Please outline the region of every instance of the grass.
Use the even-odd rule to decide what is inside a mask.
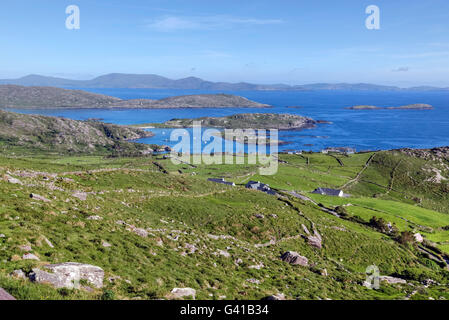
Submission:
[[[345,191],[352,193],[352,198],[324,197],[307,193],[319,186],[338,187],[351,181],[362,171],[371,154],[338,156],[343,165],[332,156],[320,154],[281,155],[278,174],[271,176],[259,176],[257,165],[176,165],[161,156],[125,158],[105,158],[101,156],[71,156],[41,153],[18,157],[6,152],[0,159],[0,178],[7,174],[18,178],[24,185],[12,184],[0,179],[0,233],[6,236],[0,240],[0,285],[19,299],[100,299],[105,296],[121,299],[166,299],[173,287],[191,287],[197,290],[198,299],[259,299],[281,291],[290,299],[403,299],[417,287],[421,292],[413,298],[449,298],[446,285],[424,288],[416,279],[426,277],[448,284],[448,272],[420,254],[412,247],[401,245],[392,238],[356,221],[341,219],[323,211],[312,203],[291,197],[281,198],[246,189],[242,185],[250,179],[264,182],[279,190],[296,190],[329,207],[352,203],[347,208],[350,215],[358,215],[366,222],[374,215],[396,224],[400,230],[419,230],[419,226],[433,228],[432,232],[421,232],[426,238],[437,243],[441,250],[449,253],[448,232],[441,228],[449,224],[449,216],[443,208],[448,200],[434,195],[433,190],[442,188],[429,183],[424,190],[406,187],[407,174],[418,179],[415,168],[423,163],[397,154],[376,154],[372,164]],[[9,274],[18,268],[28,272],[33,268],[48,264],[69,261],[88,263],[105,269],[105,288],[92,290],[56,290],[49,286],[13,278]],[[381,290],[369,290],[360,284],[366,279],[365,268],[373,264],[379,266],[382,274],[406,276],[414,286],[382,285]],[[311,267],[292,266],[278,259],[281,252],[296,251],[310,260]],[[323,248],[319,250],[307,244],[302,224],[310,230],[315,226],[323,238]],[[41,261],[21,260],[20,245],[29,244]],[[238,184],[235,188],[206,181],[210,177],[223,177]],[[116,223],[120,220],[148,231],[148,237],[139,236],[125,226]],[[52,200],[48,203],[30,199],[29,193],[35,193]],[[73,196],[74,192],[87,192],[87,200],[83,201]],[[391,172],[395,167],[398,172],[390,192]],[[153,162],[159,163],[168,173],[163,173]],[[101,220],[88,220],[91,215],[101,216]],[[401,156],[404,168],[395,166]],[[414,196],[421,197],[422,203],[413,202]],[[53,244],[54,248],[47,246],[45,238]],[[102,242],[108,242],[112,247],[103,247]],[[325,268],[329,276],[320,275]],[[247,279],[256,279],[259,283],[252,283]],[[264,247],[270,240],[276,242]]]

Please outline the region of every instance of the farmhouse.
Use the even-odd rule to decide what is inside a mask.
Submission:
[[[217,183],[226,184],[226,185],[235,186],[235,183],[233,182],[228,182],[224,180],[226,179],[220,178],[210,178],[207,180],[213,182]]]
[[[345,195],[343,191],[342,190],[326,188],[317,188],[311,193],[317,194],[331,196],[345,197]]]
[[[258,190],[266,193],[271,195],[275,195],[277,193],[271,189],[268,184],[264,184],[258,181],[250,181],[244,186],[249,189]]]

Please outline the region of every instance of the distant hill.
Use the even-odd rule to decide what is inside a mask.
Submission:
[[[52,117],[35,115],[28,115],[4,111],[0,111],[0,145],[4,144],[15,147],[22,147],[28,150],[40,150],[52,152],[71,153],[95,153],[108,151],[127,154],[136,152],[140,154],[150,148],[146,145],[133,143],[126,141],[145,137],[152,136],[152,132],[144,131],[139,129],[116,125],[102,123],[95,121],[79,121],[56,117]]]
[[[76,90],[70,90],[52,87],[29,87],[13,85],[0,85],[0,108],[62,108],[66,107],[77,108],[82,108],[88,106],[92,108],[108,106],[123,100],[118,98]]]
[[[61,108],[168,108],[225,108],[229,107],[256,108],[265,108],[271,106],[264,104],[255,102],[239,96],[224,94],[213,94],[191,95],[172,97],[159,100],[142,99],[124,100],[114,97],[77,90],[72,90],[53,87],[31,87],[12,85],[0,85],[0,108],[34,108],[38,109]]]
[[[394,86],[386,86],[373,84],[361,83],[354,84],[344,83],[330,84],[332,83],[320,83],[300,85],[272,84],[265,85],[248,83],[242,82],[238,83],[216,82],[207,81],[196,77],[189,77],[176,80],[153,74],[132,74],[110,73],[112,74],[103,75],[90,80],[75,80],[37,75],[30,75],[16,79],[8,79],[0,80],[0,84],[10,84],[28,86],[44,86],[86,88],[142,88],[165,89],[221,90],[225,91],[262,90],[291,90],[298,91],[321,90],[338,90],[361,91],[432,91],[439,90],[448,91],[449,88],[441,88],[426,86],[414,87],[405,89]]]

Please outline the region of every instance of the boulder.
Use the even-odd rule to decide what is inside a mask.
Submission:
[[[296,252],[290,251],[288,251],[281,255],[281,257],[282,261],[290,263],[290,264],[295,265],[308,266],[308,260],[307,258],[300,255]]]
[[[22,257],[23,260],[40,260],[36,255],[29,253],[25,254]]]
[[[13,277],[21,279],[26,279],[26,274],[21,270],[14,270],[10,275]]]
[[[390,276],[380,276],[379,279],[380,281],[384,281],[390,284],[405,284],[407,283],[406,280],[403,279]]]
[[[32,249],[30,245],[21,245],[20,247],[19,245],[19,249],[23,251],[30,252],[28,251],[32,251]]]
[[[82,201],[86,201],[87,199],[87,193],[79,191],[75,191],[77,192],[72,193],[72,196],[77,198]]]
[[[30,198],[41,201],[46,202],[50,202],[50,200],[44,197],[37,194],[31,193],[30,196]]]
[[[48,272],[37,268],[33,269],[29,276],[31,281],[41,283],[48,283],[57,288],[74,288],[79,284],[79,280],[85,280],[97,288],[103,288],[104,271],[99,267],[91,265],[72,262],[66,262],[66,263],[47,265],[43,267],[51,272]]]
[[[322,248],[322,239],[320,237],[314,236],[308,236],[307,238],[308,244],[315,248],[320,249]]]
[[[43,238],[46,243],[50,248],[54,248],[54,245],[45,237],[43,237]]]
[[[15,178],[8,175],[5,175],[3,179],[9,183],[13,184],[17,184],[22,185],[22,182],[19,180]]]
[[[109,243],[105,241],[103,241],[102,244],[102,246],[108,248],[106,247],[110,247],[113,246]]]
[[[421,243],[425,240],[424,239],[420,233],[415,233],[414,236],[416,242]]]
[[[173,299],[177,299],[191,296],[194,300],[196,296],[196,290],[191,288],[174,288],[171,292],[171,296]]]
[[[87,217],[87,220],[91,220],[98,221],[103,219],[102,217],[97,215],[95,215]]]
[[[266,300],[270,301],[275,300],[286,300],[285,295],[282,293],[277,293],[279,294],[275,294],[264,298],[261,300]]]
[[[7,300],[17,300],[14,297],[4,290],[5,289],[0,288],[0,300],[4,301]]]

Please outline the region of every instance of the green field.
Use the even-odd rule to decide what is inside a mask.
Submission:
[[[103,156],[64,156],[38,153],[17,157],[17,149],[14,154],[4,151],[0,161],[0,232],[0,286],[20,299],[168,299],[174,287],[190,287],[197,290],[197,299],[259,299],[275,293],[283,293],[289,299],[403,299],[419,288],[418,299],[448,299],[449,272],[446,267],[420,253],[416,244],[400,244],[394,235],[381,232],[368,223],[373,216],[395,224],[400,231],[420,232],[426,239],[426,245],[439,256],[449,253],[449,230],[448,198],[438,194],[446,187],[429,182],[408,186],[411,179],[426,181],[418,167],[423,165],[421,160],[390,152],[359,154],[349,156],[316,154],[280,155],[279,172],[272,176],[258,175],[258,165],[176,165],[161,156],[107,158]],[[48,264],[69,261],[87,263],[103,268],[105,272],[104,288],[99,289],[66,290],[11,277],[10,272],[20,269],[27,273],[33,268]],[[369,290],[362,285],[367,267],[375,263],[383,274],[405,278],[412,285],[390,285],[383,283],[380,290]],[[278,258],[284,251],[295,251],[309,259],[310,267],[292,266]],[[279,193],[280,197],[246,189],[243,184],[251,179],[267,183]],[[313,248],[304,238],[303,224],[309,231],[315,227],[323,239],[322,249]],[[343,188],[349,199],[310,194],[317,187]],[[30,245],[39,261],[22,259],[22,245]],[[349,204],[346,217],[337,217],[325,211]],[[207,178],[221,178],[237,183],[235,187],[209,182]],[[117,223],[121,221],[147,231],[146,236],[138,235],[129,228]],[[295,191],[314,200],[306,201],[289,195],[287,191]],[[420,281],[431,278],[441,284],[424,287]],[[50,200],[45,202],[30,198],[32,192]],[[7,176],[19,179],[21,184],[7,182]],[[85,193],[86,200],[78,199],[73,193]],[[101,220],[89,220],[93,216],[99,216]],[[51,249],[45,238],[54,245]]]

